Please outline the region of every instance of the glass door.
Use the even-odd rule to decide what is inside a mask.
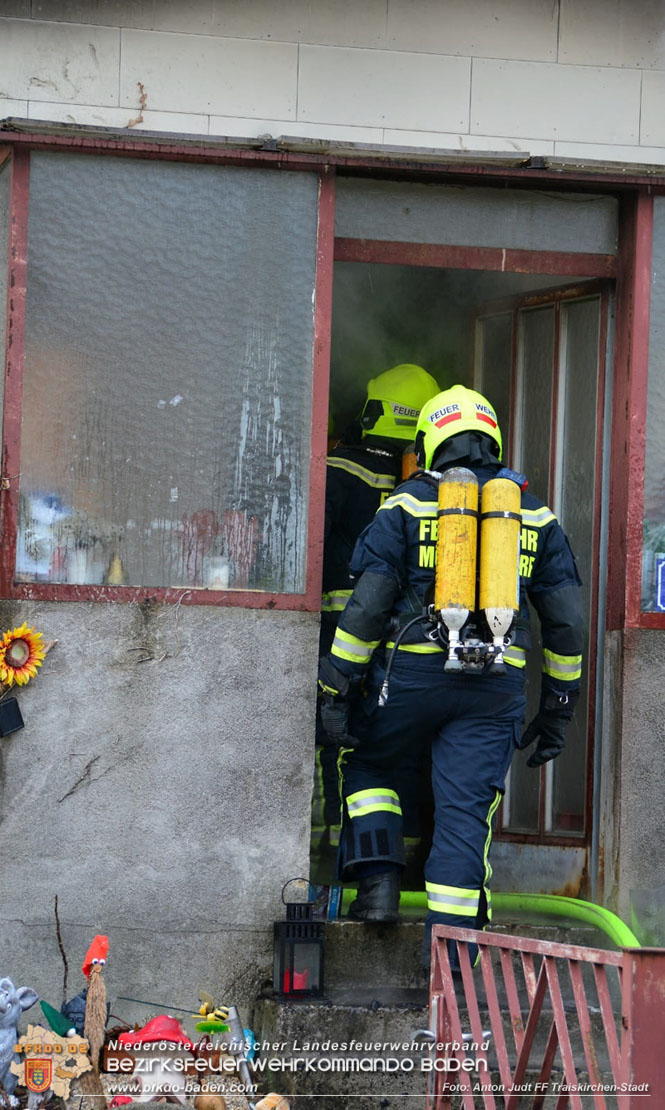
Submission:
[[[596,625],[597,621],[603,385],[607,326],[607,290],[581,293],[580,289],[564,289],[479,311],[475,316],[475,387],[488,396],[496,407],[503,429],[507,463],[527,475],[530,490],[551,507],[568,535],[581,578],[587,630],[581,697],[564,754],[537,772],[526,767],[527,753],[515,754],[502,809],[499,837],[508,840],[576,846],[588,843],[592,821],[591,809],[596,665]],[[533,650],[529,653],[527,721],[536,713],[539,695],[541,658],[538,648],[538,620],[532,615]],[[578,854],[579,865],[585,873],[587,865]],[[568,876],[567,886],[580,886]]]

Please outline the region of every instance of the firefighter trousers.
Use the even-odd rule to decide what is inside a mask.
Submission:
[[[339,862],[340,876],[345,881],[403,865],[403,822],[401,796],[404,788],[410,789],[410,768],[431,749],[433,794],[435,809],[433,843],[425,868],[429,926],[435,922],[482,929],[491,917],[489,882],[491,875],[489,856],[493,818],[500,801],[525,712],[524,671],[508,666],[505,674],[460,675],[443,672],[444,654],[424,655],[399,651],[391,675],[388,703],[378,707],[378,694],[385,672],[382,664],[371,672],[366,695],[351,717],[351,732],[361,740],[358,748],[340,753],[340,768],[344,803]]]
[[[339,828],[341,821],[340,781],[337,744],[330,739],[323,728],[320,717],[320,704],[317,702],[316,727],[315,778],[313,795],[312,822],[313,829],[328,829],[330,837],[335,836],[335,844],[339,839]],[[431,817],[431,797],[423,795],[428,788],[423,780],[428,768],[421,755],[407,753],[402,761],[400,798],[403,818],[403,836],[408,858],[412,859],[418,852],[423,831],[427,831]],[[331,648],[339,614],[323,613],[321,623],[319,650],[319,657],[327,656]],[[421,819],[424,812],[424,823]]]

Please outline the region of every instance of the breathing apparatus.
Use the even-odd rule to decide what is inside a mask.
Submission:
[[[380,706],[387,701],[389,679],[396,650],[409,629],[419,622],[426,624],[425,637],[448,651],[444,671],[455,673],[481,674],[505,672],[504,649],[512,642],[519,608],[519,567],[521,516],[521,489],[527,485],[524,476],[505,468],[481,487],[474,472],[463,465],[449,465],[458,458],[478,464],[501,461],[502,442],[495,411],[483,396],[462,386],[455,386],[426,402],[417,422],[416,457],[422,468],[418,473],[437,485],[436,559],[433,598],[397,634],[379,698]],[[433,462],[446,470],[430,469]]]

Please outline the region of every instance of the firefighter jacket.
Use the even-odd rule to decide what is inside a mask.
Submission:
[[[381,505],[374,519],[359,537],[350,566],[356,585],[338,624],[329,658],[339,672],[353,679],[364,675],[378,646],[394,647],[395,631],[423,608],[428,590],[433,583],[436,552],[437,492],[434,480],[421,472],[400,485]],[[504,653],[505,663],[524,669],[530,641],[528,598],[539,617],[543,649],[543,684],[558,693],[569,693],[580,687],[584,630],[579,578],[569,542],[552,511],[536,496],[521,492],[520,607],[514,640]],[[441,652],[445,649],[425,637],[426,624],[416,623],[403,638],[398,649],[413,656]],[[481,486],[489,479],[501,475],[500,463],[472,468]]]
[[[327,459],[322,612],[340,615],[352,592],[352,583],[349,576],[349,565],[357,538],[395,487],[401,472],[401,454],[394,454],[386,450],[360,445],[337,447]]]

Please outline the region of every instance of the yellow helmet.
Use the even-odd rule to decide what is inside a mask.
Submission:
[[[367,399],[361,416],[362,434],[408,441],[412,441],[415,436],[417,419],[423,405],[438,392],[439,386],[435,379],[421,367],[413,364],[400,364],[370,380],[367,386]]]
[[[460,385],[455,385],[428,400],[419,415],[416,432],[416,449],[419,463],[429,469],[438,448],[448,439],[466,431],[480,432],[492,438],[498,446],[498,460],[502,458],[502,439],[495,411],[486,398],[479,393]]]

